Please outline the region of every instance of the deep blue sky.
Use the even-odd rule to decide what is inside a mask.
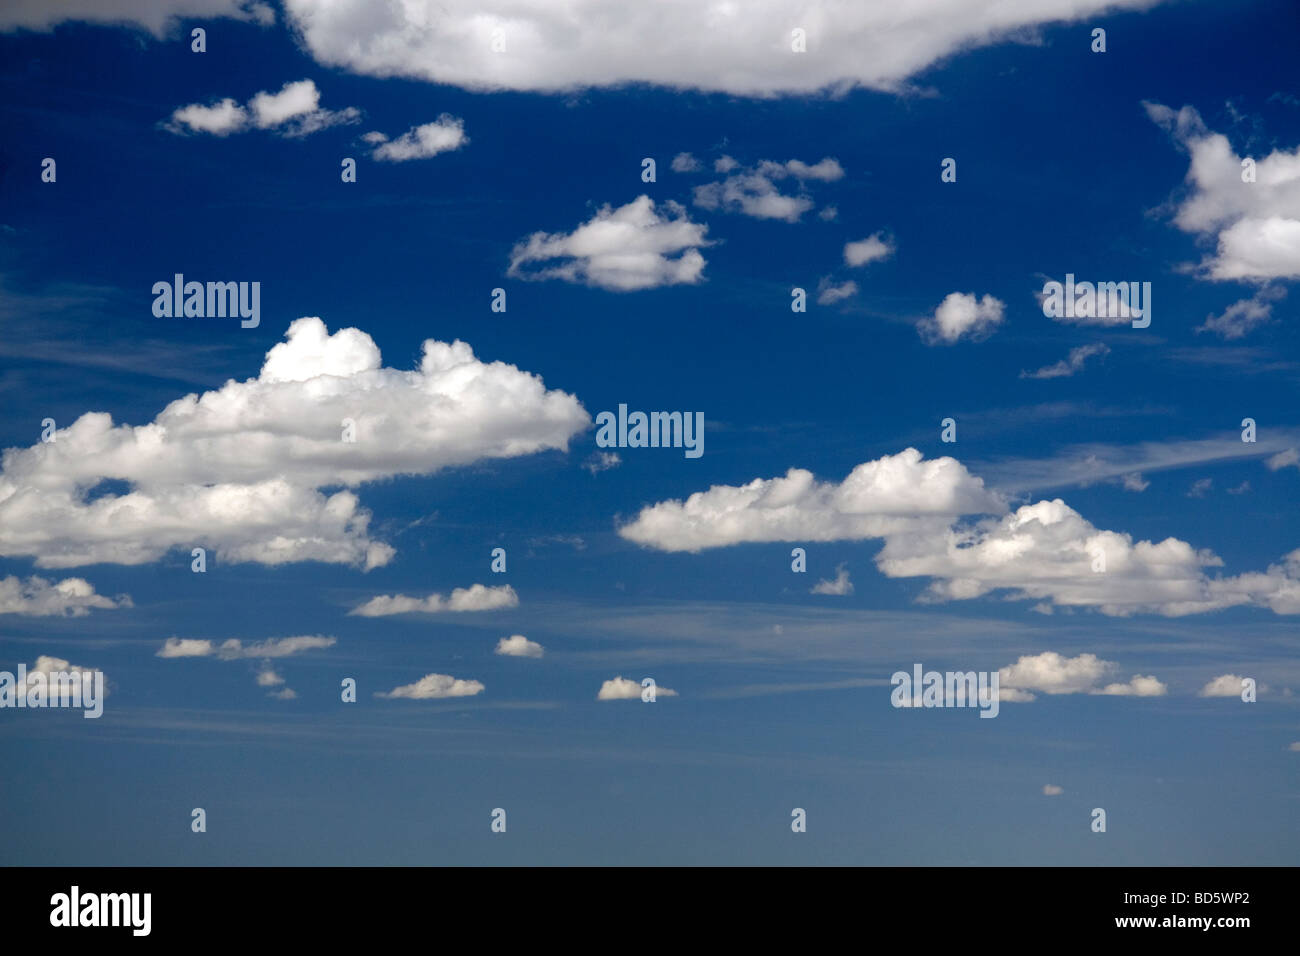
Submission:
[[[424,339],[468,341],[483,361],[505,360],[576,396],[591,415],[613,408],[703,410],[706,454],[624,448],[620,467],[589,474],[595,430],[579,433],[568,449],[363,484],[356,491],[397,558],[376,571],[307,561],[275,567],[215,560],[198,576],[181,548],[152,563],[41,569],[24,553],[0,556],[0,576],[85,577],[101,595],[130,594],[134,606],[74,618],[0,614],[0,669],[47,654],[106,671],[111,693],[100,721],[65,712],[0,711],[0,758],[5,764],[0,862],[23,864],[523,863],[1294,864],[1299,724],[1295,617],[1247,606],[1186,616],[1038,613],[1006,592],[939,604],[917,603],[928,579],[885,577],[873,564],[880,540],[808,544],[808,574],[791,574],[788,542],[744,544],[692,554],[640,548],[615,530],[648,504],[804,468],[838,482],[857,464],[915,447],[929,457],[952,455],[1018,504],[1059,496],[1096,526],[1156,542],[1172,536],[1222,557],[1224,576],[1264,570],[1300,545],[1295,506],[1300,470],[1262,463],[1300,433],[1295,292],[1275,305],[1272,321],[1233,341],[1193,330],[1257,288],[1187,272],[1215,248],[1172,225],[1189,159],[1142,105],[1191,106],[1243,156],[1300,146],[1295,6],[1279,2],[1184,2],[1042,29],[1034,43],[1003,42],[953,56],[911,77],[924,92],[750,97],[638,85],[561,93],[475,92],[419,80],[363,76],[319,64],[281,25],[185,20],[164,40],[130,28],[79,24],[0,37],[0,448],[33,446],[46,416],[65,426],[89,410],[140,426],[176,398],[256,376],[265,354],[300,315],[367,332],[391,368],[414,368]],[[703,283],[630,292],[506,277],[512,246],[536,231],[565,232],[642,194],[683,203],[709,230]],[[1170,689],[1158,698],[1047,694],[982,721],[971,712],[893,710],[886,681],[897,668],[996,669],[1045,650],[1118,662],[1116,679],[1155,673]],[[835,220],[768,221],[691,205],[722,154],[741,162],[838,159],[845,178],[807,188]],[[177,106],[269,90],[312,78],[326,108],[359,107],[363,121],[294,140],[259,130],[225,137],[179,136],[162,126]],[[1044,317],[1033,293],[1069,271],[1081,278],[1152,281],[1155,314],[1148,330],[1061,325]],[[173,275],[262,282],[262,325],[154,318],[150,286]],[[338,644],[274,662],[299,697],[274,701],[253,680],[259,662],[155,657],[167,637],[255,640],[329,634]],[[513,586],[520,606],[497,612],[364,618],[346,612],[376,594],[441,594],[476,583]],[[953,291],[991,294],[1005,303],[1005,321],[987,340],[928,346],[914,326]],[[363,132],[400,133],[445,113],[463,118],[469,144],[426,160],[387,164],[369,160]],[[451,700],[383,700],[372,695],[433,672],[483,681],[484,694]],[[1163,466],[1159,450],[1212,439],[1240,450],[1239,421],[1260,422],[1260,454]],[[1110,480],[1080,484],[1060,463],[1089,454],[1145,462],[1141,494]],[[602,681],[651,676],[680,695],[654,704],[595,700]],[[1255,705],[1196,695],[1203,683],[1227,673],[1251,675],[1270,688]],[[856,270],[844,266],[842,245],[884,230],[897,246],[892,257]],[[1020,378],[1098,341],[1111,350],[1068,378]],[[815,305],[818,279],[856,279],[861,291],[841,304]],[[543,644],[543,659],[494,656],[495,641],[516,633]],[[852,595],[809,594],[843,562],[852,574]],[[209,53],[194,55],[182,38],[196,22],[209,27]],[[668,168],[683,150],[707,165],[694,175]],[[1088,51],[1091,26],[1108,28],[1108,53]],[[790,287],[809,289],[808,313],[790,313]],[[790,808],[808,809],[809,833],[790,834]],[[508,548],[508,574],[489,573],[489,551]],[[508,809],[508,834],[489,833],[491,808]],[[940,159],[958,158],[958,183],[939,182]],[[342,157],[358,158],[358,183],[339,182]],[[958,443],[939,442],[939,420],[958,419]],[[358,680],[358,703],[339,703],[339,680]],[[1107,808],[1109,832],[1088,831],[1091,808]],[[190,833],[190,808],[207,809],[208,833]],[[57,184],[39,182],[44,156],[58,159]],[[1022,486],[1030,463],[1060,477]],[[644,156],[657,158],[658,182],[640,182]],[[508,312],[488,310],[496,286],[508,289]]]

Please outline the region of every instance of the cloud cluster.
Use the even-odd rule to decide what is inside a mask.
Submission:
[[[1264,571],[1212,578],[1206,571],[1224,563],[1214,554],[1172,537],[1154,543],[1096,527],[1060,499],[1044,500],[1008,511],[1004,501],[954,458],[925,461],[915,448],[859,465],[842,484],[817,482],[812,473],[794,468],[783,478],[757,479],[743,486],[715,486],[682,500],[669,500],[644,507],[635,519],[618,529],[623,538],[661,550],[691,552],[749,542],[791,542],[884,539],[875,561],[880,572],[891,578],[929,578],[922,601],[969,600],[1001,591],[1014,600],[1037,600],[1044,611],[1057,606],[1091,608],[1115,617],[1148,612],[1173,617],[1239,606],[1265,606],[1279,614],[1300,614],[1300,549]]]
[[[176,109],[165,127],[174,133],[205,134],[222,137],[252,129],[269,130],[290,138],[303,137],[330,127],[358,122],[361,111],[351,107],[337,111],[326,110],[319,107],[320,93],[312,79],[286,83],[277,93],[258,92],[242,107],[230,96],[209,104],[191,104]]]
[[[644,194],[616,210],[607,204],[599,209],[594,217],[568,234],[536,232],[512,248],[508,276],[534,280],[555,278],[614,291],[632,291],[671,285],[700,283],[706,262],[699,249],[711,244],[705,237],[708,226],[690,221],[686,209],[676,202],[663,202],[658,210],[654,201]]]
[[[448,599],[437,593],[421,598],[398,595],[385,595],[377,596],[350,611],[349,615],[368,617],[378,617],[414,613],[472,612],[487,611],[519,606],[518,595],[510,585],[495,586],[491,587],[476,583],[467,589],[455,588]]]
[[[792,223],[797,222],[803,214],[813,208],[814,203],[804,190],[806,181],[830,182],[843,178],[844,172],[837,160],[829,157],[811,165],[798,160],[783,162],[764,160],[755,167],[741,167],[729,157],[723,157],[714,165],[718,171],[731,173],[724,180],[697,186],[694,191],[694,203],[700,208],[738,213],[760,219],[776,219]],[[799,194],[783,194],[776,183],[790,180],[798,186]]]
[[[173,401],[149,425],[115,425],[107,413],[88,413],[56,433],[54,441],[4,451],[0,473],[0,556],[32,555],[40,567],[69,567],[101,562],[136,564],[157,560],[173,547],[215,547],[219,559],[275,565],[306,560],[377,567],[391,560],[393,548],[368,536],[369,515],[351,488],[370,481],[402,475],[422,475],[484,459],[517,457],[548,449],[566,449],[570,437],[589,426],[590,418],[574,396],[545,388],[540,378],[506,363],[478,361],[468,343],[425,340],[419,367],[408,372],[382,367],[379,349],[366,333],[351,327],[330,334],[319,318],[302,318],[290,324],[285,341],[271,348],[258,377]],[[106,479],[129,483],[129,492],[91,494]],[[352,422],[354,441],[345,441],[344,422]]]
[[[1158,103],[1145,103],[1148,116],[1168,132],[1191,156],[1187,180],[1190,192],[1176,209],[1173,222],[1181,230],[1217,242],[1216,254],[1201,263],[1199,273],[1212,280],[1241,280],[1262,283],[1272,279],[1300,279],[1300,146],[1289,152],[1280,149],[1255,160],[1255,182],[1243,182],[1243,157],[1236,154],[1225,135],[1209,131],[1196,109],[1187,105],[1177,111]],[[1217,322],[1226,328],[1237,329],[1243,321],[1257,325],[1263,303],[1257,303],[1252,310],[1239,303],[1240,313]]]
[[[215,657],[221,660],[282,658],[309,650],[330,647],[337,643],[337,638],[317,635],[274,638],[246,645],[239,639],[229,639],[220,643],[208,639],[168,638],[156,654],[159,658]]]
[[[91,609],[107,609],[128,608],[134,606],[128,594],[110,598],[97,594],[94,587],[83,578],[66,578],[56,583],[38,576],[32,576],[24,580],[12,575],[0,579],[0,614],[16,614],[30,616],[54,616],[77,617],[87,615]]]
[[[1036,692],[1056,695],[1086,693],[1095,695],[1148,697],[1167,695],[1168,687],[1153,676],[1134,675],[1128,682],[1103,682],[1118,671],[1119,665],[1086,653],[1070,659],[1051,651],[1035,655],[1021,656],[1014,665],[998,669],[999,699],[1008,702],[1027,702],[1036,699]]]

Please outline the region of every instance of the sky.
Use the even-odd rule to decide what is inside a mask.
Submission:
[[[1300,10],[1286,0],[1078,0],[754,3],[521,3],[187,0],[30,1],[0,11],[0,672],[101,670],[108,690],[97,720],[69,708],[0,708],[0,863],[21,865],[1295,865],[1300,735],[1299,403],[1300,97],[1294,53]],[[974,707],[895,707],[893,675],[916,667],[999,677],[995,720]],[[1043,299],[1069,275],[1073,282],[1134,282],[1144,314],[1051,315]],[[622,407],[703,421],[701,444],[636,448],[599,424]],[[246,315],[174,314],[171,282],[244,283]]]

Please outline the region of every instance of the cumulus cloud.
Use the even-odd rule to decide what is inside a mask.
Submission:
[[[837,573],[834,580],[827,579],[821,580],[811,589],[811,593],[823,595],[846,596],[853,593],[853,587],[847,567],[842,564],[836,567]]]
[[[1154,0],[961,0],[912,0],[904,6],[839,0],[809,0],[793,19],[789,5],[778,0],[753,0],[742,5],[718,0],[659,0],[649,14],[634,5],[612,6],[599,0],[579,0],[559,5],[541,0],[510,4],[472,0],[409,0],[401,4],[376,4],[362,0],[286,0],[285,11],[309,51],[320,63],[378,77],[404,76],[476,90],[497,89],[551,91],[641,83],[754,96],[863,88],[891,91],[903,90],[909,77],[954,53],[1008,39],[1040,24],[1081,22],[1103,11],[1149,7]],[[792,28],[806,29],[808,54],[792,54]]]
[[[574,396],[546,389],[538,377],[503,362],[482,363],[465,342],[425,341],[419,367],[408,372],[382,367],[379,349],[366,333],[351,327],[330,334],[319,318],[301,318],[290,325],[285,340],[270,350],[258,377],[173,401],[149,425],[115,425],[109,414],[89,412],[57,432],[56,441],[6,450],[0,460],[0,556],[31,555],[39,567],[68,567],[103,562],[135,565],[157,560],[175,546],[215,548],[219,560],[275,565],[306,560],[377,567],[391,560],[393,548],[368,536],[369,516],[352,487],[401,475],[424,475],[484,459],[517,457],[549,449],[567,450],[568,439],[591,424],[588,415]],[[105,479],[128,482],[128,493],[90,494]],[[343,420],[355,423],[355,442],[341,441]]]
[[[60,23],[76,21],[107,25],[129,24],[148,31],[159,39],[163,38],[178,20],[226,18],[254,22],[266,27],[275,22],[275,14],[270,5],[260,0],[110,0],[9,0],[0,9],[0,31],[23,29],[48,31]]]
[[[1252,297],[1238,301],[1229,306],[1218,316],[1210,315],[1202,325],[1196,327],[1195,332],[1213,332],[1228,340],[1240,339],[1257,327],[1270,321],[1274,304],[1286,295],[1286,290],[1280,286],[1265,286]]]
[[[1103,343],[1096,343],[1081,346],[1071,349],[1067,358],[1032,372],[1022,371],[1019,377],[1035,379],[1048,379],[1071,376],[1082,369],[1089,358],[1096,356],[1104,356],[1110,352],[1110,348]]]
[[[836,303],[852,297],[857,294],[859,288],[856,282],[851,280],[838,284],[833,284],[827,276],[819,281],[817,300],[818,304],[827,305]]]
[[[933,317],[927,317],[918,322],[918,332],[927,344],[952,344],[964,337],[976,341],[987,337],[1003,320],[1005,306],[1003,302],[988,294],[979,299],[974,293],[955,293],[948,294],[937,308]]]
[[[1224,674],[1213,679],[1203,686],[1198,695],[1202,697],[1225,697],[1240,698],[1243,691],[1243,682],[1244,678],[1233,674]]]
[[[808,181],[832,182],[843,177],[845,173],[836,159],[827,157],[812,165],[796,160],[781,162],[764,160],[755,167],[727,166],[731,174],[721,181],[697,186],[694,191],[694,203],[701,208],[738,213],[760,219],[776,219],[793,223],[814,206],[803,185]],[[800,192],[794,195],[782,193],[776,183],[792,180]]]
[[[663,202],[658,210],[650,197],[644,195],[617,209],[605,204],[592,218],[569,234],[536,232],[513,248],[508,273],[511,277],[527,279],[560,279],[614,291],[631,291],[680,284],[701,283],[706,262],[699,249],[711,244],[705,237],[708,226],[691,221],[684,207],[672,201]],[[542,263],[553,263],[536,269],[526,267]]]
[[[175,109],[167,126],[174,133],[200,133],[222,136],[251,129],[271,130],[288,137],[302,137],[326,128],[360,121],[360,111],[351,107],[337,111],[326,110],[319,107],[320,94],[313,80],[305,79],[287,83],[276,93],[262,91],[254,94],[244,107],[228,96],[213,104],[192,104]]]
[[[601,452],[595,453],[582,463],[582,467],[590,472],[593,476],[598,473],[618,467],[623,462],[617,452]]]
[[[1034,699],[1035,692],[1056,695],[1085,693],[1112,696],[1165,696],[1168,687],[1154,677],[1135,675],[1129,682],[1101,683],[1118,669],[1118,664],[1103,660],[1092,654],[1082,654],[1070,659],[1051,651],[1020,657],[1015,664],[998,670],[1000,699],[1022,702]],[[1007,690],[1013,693],[1008,699]]]
[[[1202,278],[1266,283],[1269,279],[1300,278],[1300,146],[1289,152],[1280,149],[1255,160],[1255,183],[1242,182],[1244,157],[1237,155],[1225,135],[1209,131],[1196,109],[1186,106],[1176,111],[1161,104],[1145,103],[1148,116],[1168,132],[1191,157],[1187,178],[1188,194],[1177,207],[1173,221],[1180,230],[1217,242],[1216,253],[1202,262],[1198,271]],[[1217,321],[1228,330],[1260,323],[1260,303]]]
[[[391,142],[383,133],[373,132],[365,136],[366,141],[377,145],[371,155],[378,161],[399,162],[433,157],[441,153],[456,150],[467,144],[469,140],[465,134],[463,120],[445,113],[434,122],[414,127]]]
[[[931,602],[971,599],[1002,591],[1011,599],[1039,601],[1036,609],[1049,611],[1055,606],[1092,608],[1112,617],[1148,612],[1173,617],[1239,606],[1267,607],[1279,614],[1300,614],[1300,549],[1263,571],[1214,578],[1207,572],[1224,564],[1214,553],[1171,537],[1155,543],[1096,527],[1058,498],[1024,505],[1009,513],[1003,498],[984,489],[983,482],[952,457],[925,461],[914,448],[858,466],[842,484],[817,482],[810,472],[792,468],[784,478],[757,479],[744,486],[715,486],[686,498],[649,505],[618,531],[624,538],[663,551],[693,551],[751,542],[884,539],[875,561],[880,573],[893,578],[923,577],[931,579],[920,600]]]
[[[510,585],[488,587],[477,583],[466,589],[456,587],[448,599],[437,593],[421,598],[398,595],[387,595],[377,596],[350,611],[350,616],[377,617],[413,613],[469,612],[487,611],[519,606],[518,595]]]
[[[719,485],[681,500],[666,501],[644,508],[635,520],[618,529],[623,538],[666,551],[695,551],[747,542],[859,540],[928,527],[942,531],[954,515],[1003,512],[1006,503],[984,488],[982,480],[971,475],[960,462],[948,457],[924,461],[920,452],[910,447],[899,454],[858,465],[842,483],[818,482],[810,471],[791,468],[783,478],[757,479],[739,487]]]
[[[1064,793],[1064,789],[1057,785],[1048,784],[1043,787],[1042,792],[1044,795],[1051,796],[1056,796]]]
[[[53,616],[78,617],[87,615],[91,609],[107,609],[128,608],[134,606],[128,594],[110,598],[97,594],[94,587],[83,578],[68,578],[54,582],[38,576],[31,576],[24,581],[15,575],[0,579],[0,614],[15,614],[29,616]]]
[[[602,683],[597,695],[597,700],[641,700],[643,689],[641,683],[635,680],[618,676]],[[676,691],[656,685],[655,692],[657,697],[671,697],[678,696]]]
[[[284,684],[284,678],[277,673],[273,668],[267,666],[258,672],[256,679],[257,685],[263,687],[277,687]]]
[[[422,700],[476,696],[485,690],[485,685],[476,680],[463,680],[444,674],[430,673],[413,683],[397,687],[388,692],[376,692],[375,696],[382,698],[396,699],[400,698]]]
[[[500,638],[494,651],[497,655],[518,657],[539,658],[544,655],[544,649],[542,645],[528,639],[522,635],[513,635],[509,637]]]
[[[674,157],[671,163],[671,168],[674,172],[683,173],[690,173],[700,171],[703,167],[701,162],[688,152],[681,152]]]
[[[892,243],[883,237],[883,233],[876,234],[861,240],[846,243],[843,252],[844,259],[847,265],[856,267],[887,258],[893,254],[894,248]]]

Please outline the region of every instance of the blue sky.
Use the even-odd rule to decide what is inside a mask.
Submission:
[[[555,25],[542,7],[503,23],[504,53],[457,2],[395,47],[379,8],[301,0],[273,8],[221,0],[121,3],[122,22],[102,23],[77,0],[0,13],[0,449],[0,670],[49,658],[105,672],[110,692],[98,721],[67,710],[0,710],[0,754],[7,766],[0,860],[15,864],[1294,864],[1300,591],[1298,358],[1293,284],[1300,275],[1300,98],[1293,58],[1299,15],[1290,3],[1024,3],[1017,23],[994,22],[991,4],[917,3],[911,21],[887,24],[884,5],[808,4],[808,52],[789,51],[790,14],[766,3],[712,33],[676,3],[649,27],[629,11]],[[1008,692],[994,721],[966,709],[892,708],[889,675],[913,667],[1000,672]],[[1081,280],[1151,282],[1151,324],[1053,321],[1036,295],[1069,272]],[[597,447],[592,419],[618,408],[703,412],[706,450]],[[155,317],[151,287],[179,272],[191,280],[260,282],[260,320]],[[383,595],[422,599],[476,586],[459,607],[511,592],[504,608],[350,614]],[[596,699],[617,678],[657,680],[658,701]],[[426,341],[469,343],[454,369],[421,363]],[[342,408],[357,409],[361,439],[345,448],[336,435]],[[512,634],[542,646],[540,658],[494,652]],[[845,246],[875,237],[875,255],[855,266]],[[812,593],[844,567],[847,593]],[[206,573],[191,572],[191,547],[208,548]],[[1257,681],[1257,702],[1238,699],[1239,677]],[[807,833],[790,832],[793,807],[807,809]],[[207,833],[190,832],[193,807],[207,810]],[[495,807],[507,809],[507,833],[489,831]]]

